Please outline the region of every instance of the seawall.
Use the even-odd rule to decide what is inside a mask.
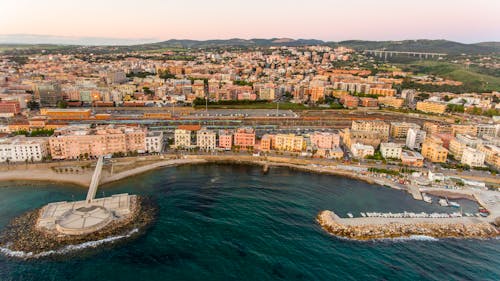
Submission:
[[[316,219],[323,229],[329,233],[336,236],[356,240],[366,240],[405,237],[417,235],[421,235],[439,238],[490,238],[497,237],[499,233],[498,229],[491,224],[484,218],[463,217],[459,218],[356,218],[340,218],[333,211],[326,210],[319,213]]]

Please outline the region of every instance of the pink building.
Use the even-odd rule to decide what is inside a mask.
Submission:
[[[437,133],[433,135],[439,138],[444,143],[441,145],[447,149],[449,149],[450,141],[454,138],[452,134],[444,133]]]
[[[146,144],[145,140],[146,134],[146,130],[138,127],[121,127],[103,126],[92,129],[77,127],[68,127],[58,130],[53,136],[49,138],[49,148],[53,159],[75,159],[79,157],[94,157],[116,153],[125,153],[134,152],[143,153],[146,149]]]
[[[18,114],[21,112],[20,105],[19,101],[0,101],[0,113],[7,113]]]
[[[227,130],[223,130],[219,131],[219,143],[218,147],[221,148],[228,150],[231,150],[232,148],[233,139],[233,135],[231,131]]]
[[[240,93],[237,95],[237,99],[240,100],[249,100],[253,101],[257,99],[257,95],[255,93],[243,92],[245,93]]]
[[[254,147],[255,143],[255,131],[254,129],[249,127],[244,127],[246,128],[239,128],[236,132],[234,136],[234,145],[239,147],[242,148],[250,149]]]
[[[340,141],[340,137],[339,134],[323,132],[315,132],[310,136],[311,142],[311,144],[315,145],[317,148],[322,149],[331,149],[339,146]]]

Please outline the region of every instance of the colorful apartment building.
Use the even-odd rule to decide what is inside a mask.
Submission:
[[[319,149],[331,149],[337,147],[339,147],[340,143],[340,135],[335,133],[323,132],[315,132],[310,135],[310,140],[313,147],[315,147]]]
[[[249,127],[242,127],[244,128],[239,128],[234,135],[234,146],[244,149],[251,149],[255,146],[256,136],[255,131],[253,128]]]
[[[232,149],[233,141],[233,132],[228,130],[220,130],[218,134],[218,147],[225,150],[230,150]]]
[[[421,154],[425,157],[423,158],[427,159],[432,162],[441,163],[445,163],[447,159],[448,151],[448,150],[441,145],[442,142],[437,142],[432,138],[427,137],[422,145],[422,149]]]
[[[117,127],[111,126],[100,126],[94,129],[82,127],[67,127],[57,130],[52,137],[49,138],[50,153],[53,159],[74,159],[84,157],[95,157],[117,153],[127,153],[131,152],[144,153],[146,150],[146,129],[138,127],[129,127],[123,126]]]
[[[302,136],[298,136],[293,134],[277,134],[275,138],[274,150],[275,149],[281,151],[298,152],[302,151],[304,148],[305,144],[304,139]]]
[[[446,103],[427,101],[420,101],[422,102],[417,102],[416,109],[420,111],[428,113],[443,114],[445,113],[447,108],[447,104]]]
[[[217,136],[215,132],[204,128],[204,129],[199,130],[196,135],[196,146],[202,150],[206,150],[208,151],[213,150],[217,147],[216,142]]]
[[[405,122],[391,122],[390,132],[390,136],[393,138],[398,139],[405,139],[407,136],[409,128],[410,129],[420,130],[420,126],[418,124]]]

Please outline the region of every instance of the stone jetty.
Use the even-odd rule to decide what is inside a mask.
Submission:
[[[0,247],[6,248],[12,251],[18,251],[28,253],[35,255],[39,253],[59,250],[69,245],[75,245],[91,241],[95,241],[131,232],[132,230],[137,229],[137,233],[141,233],[153,222],[156,215],[156,208],[151,200],[137,196],[135,200],[137,201],[130,215],[124,220],[114,221],[97,231],[80,235],[67,235],[61,234],[55,235],[51,232],[35,226],[40,215],[41,209],[34,210],[26,213],[12,220],[0,236]]]
[[[488,222],[477,218],[374,218],[340,218],[333,211],[326,210],[319,213],[317,217],[317,222],[329,233],[336,236],[356,240],[366,240],[390,238],[407,237],[418,235],[428,236],[438,238],[490,238],[497,237],[499,233],[498,229]]]

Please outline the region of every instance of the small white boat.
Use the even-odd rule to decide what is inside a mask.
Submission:
[[[449,204],[451,207],[460,208],[460,204],[456,203],[458,202],[449,201]]]
[[[432,199],[431,197],[426,195],[427,194],[422,194],[423,200],[423,201],[428,203],[432,203]]]
[[[353,218],[354,217],[352,213],[347,213],[347,214],[349,218]]]
[[[362,212],[360,213],[362,217],[366,217],[366,214]]]
[[[446,199],[439,199],[438,203],[442,206],[446,207],[447,205],[448,207],[448,203]]]

